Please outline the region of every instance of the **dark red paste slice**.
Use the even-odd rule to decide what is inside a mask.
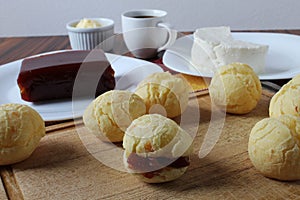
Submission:
[[[93,96],[95,97],[109,90],[114,89],[115,83],[114,72],[103,51],[99,50],[94,50],[92,51],[67,51],[34,57],[24,59],[20,71],[17,81],[21,94],[22,99],[27,101],[34,102],[49,100],[54,100],[68,98],[72,98],[75,80],[80,68],[80,83],[78,84],[80,87],[75,97],[89,95],[91,92],[87,90],[93,90],[94,86]],[[95,83],[91,82],[95,80]]]

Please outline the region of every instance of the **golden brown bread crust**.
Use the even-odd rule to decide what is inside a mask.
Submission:
[[[218,106],[225,109],[226,107],[226,112],[236,114],[244,114],[249,112],[253,110],[256,106],[260,98],[262,93],[262,89],[261,84],[259,79],[250,66],[240,63],[232,63],[232,64],[220,67],[212,79],[209,88],[209,92],[213,102]]]
[[[294,115],[300,117],[300,74],[296,76],[281,88],[272,98],[270,102],[269,111],[270,118],[271,117],[278,117],[281,115],[285,114],[289,114]]]
[[[0,106],[0,165],[6,165],[15,163],[23,160],[29,157],[38,145],[41,139],[45,134],[45,125],[43,120],[39,114],[33,109],[28,106],[19,104],[5,104]]]
[[[119,142],[123,141],[124,132],[133,120],[142,115],[146,113],[146,107],[142,99],[137,95],[131,92],[127,91],[116,90],[112,90],[105,93],[99,96],[93,101],[89,105],[86,109],[83,116],[83,120],[86,127],[94,134],[104,141]]]
[[[135,93],[141,97],[145,102],[147,109],[147,113],[165,113],[167,117],[173,118],[183,113],[186,108],[188,104],[189,92],[191,89],[188,84],[183,78],[174,76],[167,72],[163,72],[159,73],[155,73],[149,76],[142,81],[137,87]],[[163,109],[166,111],[157,111],[157,107],[159,109]]]
[[[125,132],[123,143],[124,150],[124,164],[130,173],[134,174],[146,182],[151,183],[167,182],[176,179],[185,173],[188,167],[189,163],[181,161],[174,166],[171,164],[180,158],[188,158],[192,152],[193,144],[193,138],[173,121],[159,114],[147,114],[135,119]],[[132,161],[132,153],[134,157],[141,157],[136,161]],[[152,164],[147,163],[152,161]]]
[[[267,118],[262,120],[255,125],[251,131],[249,139],[248,150],[249,156],[254,166],[265,176],[281,180],[300,180],[300,147],[299,149],[300,141],[299,133],[300,131],[300,118],[290,115],[282,115],[278,118]]]

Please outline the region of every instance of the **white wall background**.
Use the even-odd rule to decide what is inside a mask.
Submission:
[[[258,29],[295,29],[300,28],[300,0],[0,0],[0,37],[9,36],[28,36],[51,35],[63,35],[67,34],[65,24],[69,21],[86,17],[107,17],[116,21],[115,32],[121,32],[121,21],[120,16],[123,11],[139,8],[151,8],[162,9],[168,11],[168,20],[177,30],[184,31],[192,31],[199,27],[212,26],[229,25],[233,30]]]

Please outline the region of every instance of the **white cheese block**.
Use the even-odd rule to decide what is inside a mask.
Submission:
[[[231,32],[229,27],[212,27],[208,28],[201,28],[196,30],[194,34],[194,40],[192,49],[191,54],[192,62],[197,69],[201,72],[214,72],[218,67],[236,62],[245,63],[252,67],[254,71],[258,74],[264,71],[266,55],[268,50],[268,46],[266,45],[256,44],[239,40],[236,40],[232,37]]]

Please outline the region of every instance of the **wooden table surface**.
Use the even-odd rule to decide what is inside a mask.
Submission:
[[[106,199],[300,199],[300,182],[281,182],[266,178],[256,171],[249,160],[247,150],[247,144],[249,132],[256,122],[268,116],[268,105],[273,93],[264,89],[263,95],[256,109],[248,114],[239,116],[235,115],[226,115],[225,123],[222,129],[222,135],[211,153],[201,160],[198,156],[200,147],[210,123],[210,118],[214,112],[210,110],[210,99],[208,95],[199,95],[190,106],[192,110],[197,103],[197,110],[201,111],[201,120],[198,125],[197,135],[195,139],[195,148],[190,168],[184,176],[177,180],[169,183],[155,185],[142,183],[134,177],[124,172],[112,169],[104,165],[94,157],[100,152],[95,149],[88,151],[82,143],[82,137],[79,132],[85,129],[80,119],[76,121],[71,120],[49,123],[47,125],[47,134],[42,140],[39,146],[30,158],[23,162],[13,165],[0,167],[1,182],[0,183],[0,199]],[[56,50],[71,49],[67,36],[46,36],[44,37],[22,37],[0,38],[0,65],[5,64],[32,55]],[[300,30],[274,30],[264,32],[273,32],[295,34],[300,35]],[[150,61],[161,64],[161,60],[159,57]],[[86,140],[93,144],[93,139],[86,136]],[[275,83],[282,84],[288,80],[279,80]],[[194,128],[186,126],[189,131]]]
[[[0,38],[0,65],[20,59],[29,56],[51,51],[67,49],[70,49],[70,44],[67,36],[43,36],[41,37],[14,37]],[[270,30],[258,31],[261,32],[265,32],[284,33],[291,34],[300,35],[300,29],[298,30]],[[189,34],[192,32],[183,32],[183,34]],[[251,32],[257,32],[256,30]]]

